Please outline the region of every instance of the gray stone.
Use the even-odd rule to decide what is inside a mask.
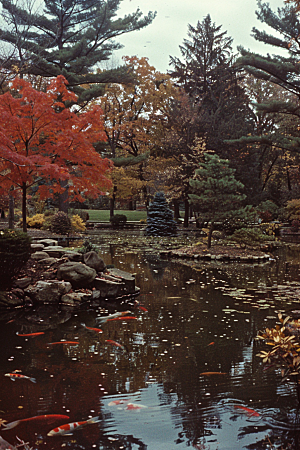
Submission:
[[[45,304],[58,303],[63,295],[67,293],[71,290],[72,286],[69,282],[53,280],[54,281],[38,281],[35,286],[30,285],[29,287],[25,289],[25,294],[29,296],[34,303],[41,303]]]
[[[0,307],[15,307],[22,306],[24,303],[23,299],[14,293],[11,292],[11,293],[4,291],[0,291]]]
[[[135,275],[132,274],[116,268],[112,268],[110,269],[109,270],[109,275],[120,281],[122,281],[125,285],[124,292],[127,293],[134,293],[135,291]],[[104,278],[107,274],[103,274]]]
[[[56,240],[52,239],[41,239],[35,242],[38,244],[43,244],[45,246],[57,246],[58,244]]]
[[[57,258],[49,257],[47,258],[45,258],[37,261],[37,264],[42,266],[49,267],[57,262],[58,260]]]
[[[103,298],[115,298],[124,295],[125,283],[110,280],[98,277],[96,277],[93,282],[93,286],[97,289],[96,290],[100,291],[100,297]]]
[[[36,251],[41,251],[43,250],[45,246],[42,244],[32,243],[31,246],[31,253],[38,252]]]
[[[44,259],[49,257],[49,254],[44,251],[38,251],[34,253],[31,256],[31,258],[35,260],[39,260]]]
[[[63,295],[61,298],[61,302],[65,305],[73,306],[77,306],[91,299],[92,298],[92,294],[90,293],[74,292]]]
[[[65,250],[63,247],[56,245],[58,246],[49,246],[44,249],[44,250],[50,257],[59,258],[63,256],[65,252]]]
[[[83,260],[86,265],[94,269],[98,272],[103,272],[106,268],[106,266],[102,258],[94,251],[92,251],[85,253],[83,256]]]
[[[81,253],[74,251],[65,251],[64,256],[68,258],[69,261],[73,261],[80,262],[83,260],[83,255]]]
[[[32,282],[32,278],[28,277],[24,277],[26,278],[21,278],[13,281],[13,287],[23,289],[27,288],[31,283]]]
[[[96,271],[92,268],[82,263],[78,262],[72,262],[70,261],[59,266],[57,273],[57,279],[62,280],[69,281],[73,287],[85,287],[93,282],[96,276]]]

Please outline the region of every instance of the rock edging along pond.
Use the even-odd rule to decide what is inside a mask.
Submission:
[[[97,304],[102,300],[108,299],[121,300],[139,295],[139,288],[135,286],[135,276],[127,272],[114,268],[108,269],[103,260],[94,250],[84,254],[66,249],[58,245],[56,240],[50,239],[40,239],[31,244],[32,254],[26,266],[29,270],[27,276],[15,279],[10,290],[0,291],[0,307],[20,307],[25,305],[44,304],[59,304],[74,307],[89,301]]]

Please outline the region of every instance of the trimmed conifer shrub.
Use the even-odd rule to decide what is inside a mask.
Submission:
[[[175,236],[177,233],[177,225],[173,218],[173,212],[168,206],[165,196],[164,192],[156,192],[153,202],[149,206],[147,217],[147,221],[146,234],[156,236]]]
[[[61,211],[59,211],[52,217],[51,222],[50,229],[53,233],[67,235],[71,232],[72,227],[71,225],[71,221],[67,214]]]

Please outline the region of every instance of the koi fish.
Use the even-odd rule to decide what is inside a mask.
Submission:
[[[46,334],[43,332],[38,332],[25,334],[21,334],[17,332],[16,334],[19,336],[23,337],[34,336]]]
[[[246,413],[250,418],[250,416],[254,416],[257,417],[261,415],[256,411],[252,409],[239,405],[234,405],[234,408],[239,409],[240,409]]]
[[[15,381],[17,379],[27,379],[34,383],[36,383],[36,379],[31,377],[27,376],[17,373],[13,372],[14,373],[7,373],[3,376],[9,377],[12,381]]]
[[[139,305],[138,307],[137,305],[137,308],[145,312],[149,312],[148,311],[144,306]]]
[[[220,372],[203,372],[199,374],[202,375],[207,376],[214,375],[225,375],[228,373]]]
[[[121,316],[123,317],[119,317],[108,319],[106,320],[108,321],[110,321],[123,320],[121,321],[126,320],[137,319],[137,317],[131,316]]]
[[[123,349],[124,351],[125,349],[125,347],[113,340],[112,340],[108,339],[110,340],[105,340],[106,343],[107,341],[107,343],[112,345]]]
[[[81,323],[82,326],[87,329],[93,331],[100,333],[104,332],[100,329],[98,328],[89,327],[87,326],[83,323]]]
[[[115,400],[110,402],[109,401],[108,406],[113,406],[127,403],[130,401],[128,400]]]
[[[209,346],[216,344],[214,343],[216,342],[212,342],[207,345]]]
[[[9,430],[15,427],[21,423],[25,422],[41,420],[46,420],[52,422],[56,420],[65,420],[69,419],[69,416],[65,415],[59,415],[54,414],[52,415],[44,415],[34,416],[29,418],[21,419],[11,422],[7,424],[3,424],[4,427],[2,431]]]
[[[87,420],[78,422],[75,422],[64,424],[58,427],[53,429],[49,432],[46,434],[49,436],[68,435],[72,435],[75,430],[83,427],[87,425],[96,423],[100,422],[99,416],[98,416]]]
[[[66,344],[73,345],[79,345],[79,342],[77,341],[60,341],[56,342],[48,343],[48,345]]]
[[[96,318],[96,321],[100,323],[105,323],[110,319],[116,318],[117,317],[124,316],[130,314],[131,311],[122,311],[120,312],[116,312],[116,313],[105,316],[100,317]]]
[[[147,408],[147,406],[143,405],[136,404],[132,403],[128,403],[127,407],[124,409],[129,410],[139,410],[143,408]]]

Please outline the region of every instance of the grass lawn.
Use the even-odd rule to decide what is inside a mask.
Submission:
[[[135,221],[139,222],[142,219],[146,219],[147,217],[147,211],[143,210],[132,211],[130,210],[117,210],[113,213],[116,214],[122,214],[126,215],[127,219],[127,221]],[[110,213],[109,210],[83,210],[87,212],[88,212],[90,221],[101,222],[109,222],[109,217]]]

